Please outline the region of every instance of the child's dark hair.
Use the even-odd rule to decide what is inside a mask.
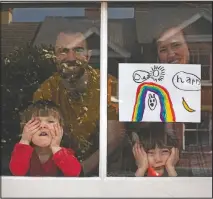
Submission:
[[[60,110],[59,106],[58,106],[54,103],[52,101],[46,100],[41,100],[34,102],[29,105],[24,111],[20,113],[20,121],[21,129],[23,129],[24,125],[33,117],[38,117],[38,116],[42,117],[51,116],[55,117],[58,119],[61,126],[64,126],[64,121],[63,116]]]
[[[174,132],[167,132],[165,128],[165,124],[163,123],[151,123],[150,127],[144,132],[141,133],[140,137],[140,141],[142,145],[146,152],[147,150],[153,149],[157,147],[162,148],[167,148],[171,149],[173,147],[178,148],[178,140]]]

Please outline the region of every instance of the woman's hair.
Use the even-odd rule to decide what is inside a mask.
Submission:
[[[24,111],[20,113],[20,122],[21,128],[22,130],[24,126],[30,119],[31,121],[32,117],[43,117],[52,116],[55,118],[57,118],[61,126],[64,126],[64,121],[63,116],[60,110],[59,106],[58,106],[54,103],[52,101],[44,100],[40,100],[30,104]]]
[[[156,147],[161,148],[169,148],[169,149],[173,147],[177,148],[178,146],[178,139],[174,133],[175,132],[167,132],[165,128],[165,124],[163,123],[151,123],[149,127],[143,132],[142,131],[139,137],[140,137],[140,142],[145,150],[146,151],[150,150],[151,149],[155,149]]]

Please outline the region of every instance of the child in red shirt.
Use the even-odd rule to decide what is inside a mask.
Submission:
[[[11,173],[16,176],[57,176],[59,175],[76,177],[80,175],[81,171],[81,164],[74,155],[74,152],[70,149],[65,148],[60,146],[63,135],[63,117],[58,107],[53,102],[41,100],[43,101],[38,101],[29,106],[22,114],[21,122],[21,126],[23,130],[20,142],[15,145],[11,158],[9,166]]]

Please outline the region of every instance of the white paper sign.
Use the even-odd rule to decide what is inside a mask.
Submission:
[[[200,122],[201,102],[201,65],[183,64],[131,64],[121,63],[119,66],[119,121],[127,121],[144,122],[148,121],[157,122],[193,122],[195,123]]]

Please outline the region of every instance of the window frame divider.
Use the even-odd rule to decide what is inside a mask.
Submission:
[[[108,54],[108,6],[107,2],[101,2],[101,10],[100,31],[100,117],[99,124],[100,122],[99,129],[99,176],[102,180],[106,178],[107,174],[107,82]]]

